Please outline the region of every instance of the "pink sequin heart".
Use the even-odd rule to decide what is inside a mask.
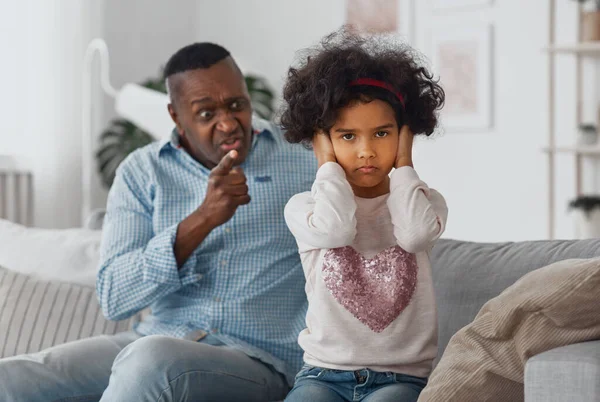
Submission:
[[[323,276],[326,286],[337,301],[361,322],[377,333],[381,332],[400,315],[409,303],[416,287],[418,269],[415,256],[398,246],[387,248],[370,259],[365,258],[352,247],[348,246],[328,250],[324,257]]]

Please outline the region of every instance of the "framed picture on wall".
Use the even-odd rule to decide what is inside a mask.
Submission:
[[[477,22],[458,25],[436,26],[432,31],[431,59],[434,71],[439,74],[440,82],[446,93],[446,103],[441,112],[441,121],[444,128],[449,131],[463,131],[484,130],[492,127],[493,67],[492,59],[493,55],[493,32],[491,24]]]
[[[432,0],[432,6],[435,11],[448,10],[456,8],[460,8],[476,6],[487,6],[491,5],[493,0]]]
[[[396,32],[398,28],[398,0],[346,0],[346,24],[350,25],[356,29],[363,32],[381,33]]]

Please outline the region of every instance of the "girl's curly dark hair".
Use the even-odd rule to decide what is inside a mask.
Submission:
[[[335,123],[339,109],[344,107],[355,101],[368,102],[374,99],[380,99],[389,103],[395,110],[399,127],[407,123],[415,134],[431,135],[438,123],[437,111],[443,107],[445,96],[443,89],[424,66],[420,65],[421,57],[416,51],[406,44],[399,43],[390,37],[374,36],[361,36],[346,27],[339,30],[325,37],[318,47],[306,50],[299,67],[290,67],[283,93],[285,103],[281,115],[281,123],[286,132],[285,136],[288,142],[309,144],[317,130],[328,131]],[[372,86],[349,86],[352,82],[362,78],[377,79],[391,86],[404,97],[405,108],[392,91]]]

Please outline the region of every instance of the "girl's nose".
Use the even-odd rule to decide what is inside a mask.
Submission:
[[[376,154],[374,150],[369,144],[362,145],[359,151],[358,156],[361,159],[365,159],[367,160],[376,156]]]

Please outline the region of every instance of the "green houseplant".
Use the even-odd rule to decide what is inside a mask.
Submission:
[[[109,125],[101,134],[99,140],[99,147],[96,153],[96,162],[102,183],[106,188],[110,188],[114,180],[116,170],[119,165],[131,152],[152,142],[154,139],[151,135],[125,119],[117,118],[111,121]],[[245,78],[254,112],[259,116],[266,119],[270,119],[274,111],[274,94],[264,78],[248,74]],[[165,82],[162,78],[150,78],[140,84],[145,87],[161,92],[167,93]]]

